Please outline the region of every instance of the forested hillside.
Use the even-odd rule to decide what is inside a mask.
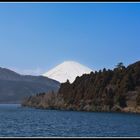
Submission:
[[[55,109],[72,110],[93,111],[113,111],[140,112],[140,107],[139,109],[140,103],[140,61],[137,62],[126,67],[122,64],[124,63],[118,63],[118,65],[112,70],[108,70],[104,68],[103,70],[92,72],[89,74],[85,74],[80,77],[77,77],[75,81],[71,84],[70,84],[68,80],[66,83],[61,84],[60,88],[58,92],[59,93],[52,93],[54,92],[48,94],[42,93],[35,96],[31,96],[25,100],[24,100],[22,105],[25,106],[29,106],[41,108],[51,108]]]

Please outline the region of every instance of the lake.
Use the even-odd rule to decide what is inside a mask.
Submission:
[[[0,137],[115,137],[140,137],[140,114],[124,113],[106,113],[100,112],[102,113],[94,112],[85,112],[67,111],[49,110],[37,109],[21,107],[19,104],[1,104],[0,107]]]

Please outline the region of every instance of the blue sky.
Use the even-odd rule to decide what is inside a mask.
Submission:
[[[17,71],[17,72],[29,74],[39,74],[45,72],[60,63],[67,60],[71,60],[76,61],[89,67],[94,70],[100,70],[98,69],[108,68],[112,69],[119,61],[123,62],[126,66],[136,61],[140,60],[140,3],[0,3],[0,67],[10,68]]]

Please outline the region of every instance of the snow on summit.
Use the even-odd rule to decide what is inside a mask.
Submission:
[[[81,76],[86,73],[87,74],[91,72],[92,70],[89,68],[85,66],[80,64],[80,63],[72,61],[64,61],[64,62],[58,65],[54,68],[47,72],[42,75],[58,81],[61,83],[63,83],[67,81],[67,78],[70,82],[71,84],[75,79],[77,76]]]

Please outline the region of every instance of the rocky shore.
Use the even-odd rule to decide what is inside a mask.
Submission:
[[[127,112],[136,113],[140,113],[140,106],[134,106],[120,107],[119,105],[115,105],[111,108],[110,109],[109,105],[99,106],[92,105],[87,103],[87,104],[84,105],[82,100],[79,105],[67,104],[65,103],[63,99],[56,94],[46,93],[47,94],[43,93],[36,96],[32,96],[22,102],[22,106],[27,107],[31,107],[39,109],[52,109],[61,110],[78,111],[95,112]],[[89,102],[91,101],[86,101]]]

